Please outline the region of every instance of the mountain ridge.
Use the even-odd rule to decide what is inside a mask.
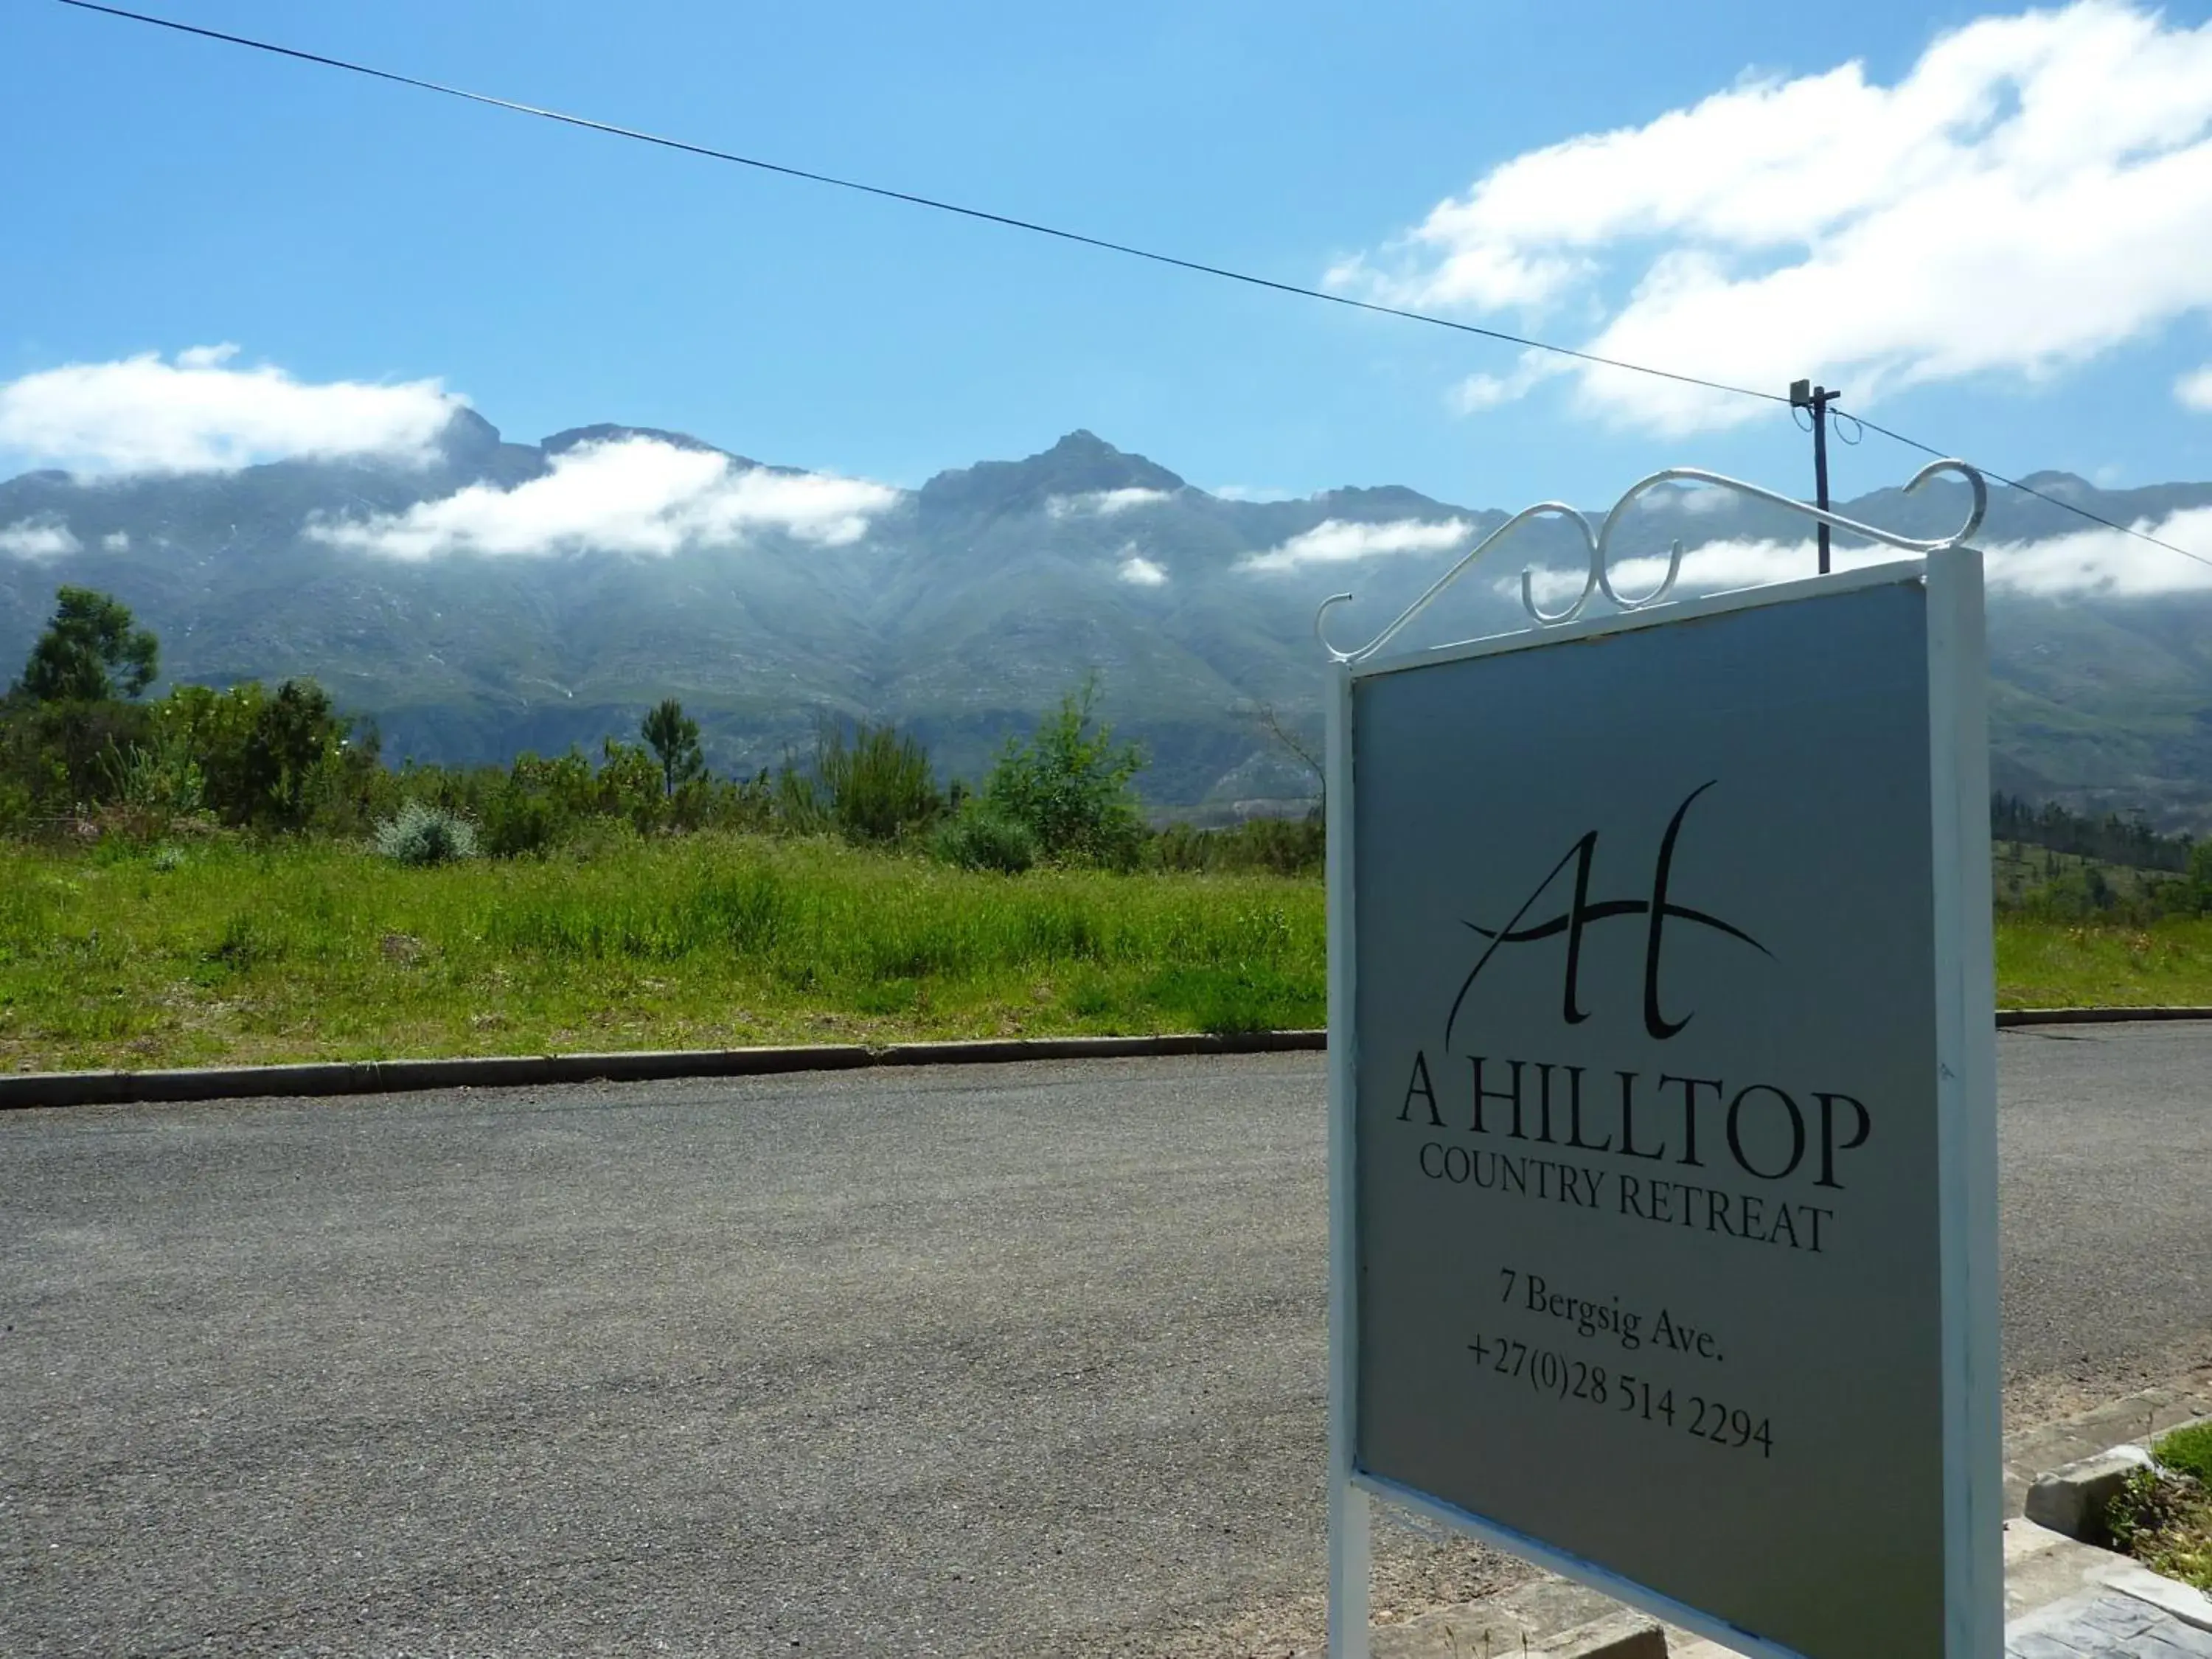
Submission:
[[[688,434],[607,422],[566,428],[530,446],[464,408],[425,454],[409,461],[295,458],[228,472],[90,480],[42,471],[0,482],[0,533],[39,526],[75,550],[37,557],[0,553],[0,674],[22,660],[63,580],[114,591],[161,635],[169,674],[211,683],[311,673],[382,728],[391,757],[489,762],[634,732],[645,707],[675,694],[702,720],[716,765],[748,772],[809,743],[816,719],[894,719],[918,731],[952,774],[975,776],[997,745],[1088,672],[1100,674],[1106,712],[1153,752],[1146,793],[1159,806],[1221,811],[1301,798],[1311,781],[1255,716],[1263,704],[1312,729],[1324,660],[1310,630],[1320,597],[1351,586],[1360,599],[1336,620],[1346,636],[1380,627],[1507,514],[1439,501],[1401,484],[1353,485],[1285,501],[1215,496],[1163,465],[1079,428],[1032,456],[944,470],[913,489],[871,487],[858,535],[834,515],[696,537],[665,551],[442,552],[409,559],[332,539],[338,530],[498,503],[629,442],[724,458],[726,483],[801,493],[842,488],[824,475],[757,461]],[[2212,829],[2212,592],[1992,600],[1994,768],[2003,787],[2084,808],[2141,804],[2165,826]],[[1625,518],[1620,552],[1803,540],[1806,520],[1760,501],[1655,491]],[[1438,603],[1421,640],[1525,627],[1513,588],[1523,562],[1580,566],[1574,532],[1540,520]],[[1911,496],[1888,487],[1839,505],[1840,512],[1912,536],[1945,535],[1966,517],[1966,486],[1942,477]],[[2125,524],[2212,504],[2212,484],[2169,483],[2111,492],[2068,474],[2028,479]],[[2058,506],[1994,489],[1984,545],[2039,541],[2091,527]]]

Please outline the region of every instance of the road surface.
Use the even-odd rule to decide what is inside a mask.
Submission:
[[[575,1654],[1085,1656],[1282,1652],[1313,1629],[1322,1580],[1323,1316],[1322,1073],[1316,1054],[866,1073],[684,1084],[9,1114],[0,1131],[0,1654],[241,1654],[483,1659]],[[2008,1033],[2001,1042],[2008,1396],[2025,1409],[2120,1391],[2166,1364],[2212,1352],[2212,1028],[2178,1025]],[[1515,1571],[1480,1550],[1387,1532],[1381,1601],[1457,1600]]]

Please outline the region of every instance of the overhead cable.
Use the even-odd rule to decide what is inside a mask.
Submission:
[[[1730,394],[1787,404],[1781,395],[1614,358],[1435,315],[1267,277],[956,203],[725,150],[283,46],[87,0],[58,0],[65,5],[456,98],[462,100],[706,158],[936,210],[1226,280],[1462,332],[1530,349]]]
[[[1990,479],[2109,529],[2160,548],[2212,569],[2212,560],[2139,529],[2120,523],[2026,483],[1984,467],[1976,468]],[[1935,458],[1948,458],[1949,453],[1914,439],[1862,415],[1844,416],[1869,429]]]

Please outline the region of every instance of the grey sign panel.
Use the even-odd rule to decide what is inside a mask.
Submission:
[[[1961,1463],[1955,1286],[1947,1328],[1946,1166],[1939,1082],[1944,946],[1938,800],[1929,585],[1918,578],[1826,588],[1670,623],[1425,661],[1350,679],[1354,937],[1355,1468],[1809,1659],[1938,1659],[1966,1652],[1954,1601]]]

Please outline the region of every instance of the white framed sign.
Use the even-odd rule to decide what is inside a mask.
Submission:
[[[1342,653],[1332,682],[1328,811],[1332,1205],[1332,1653],[1364,1656],[1367,1498],[1407,1504],[1752,1655],[1820,1659],[1995,1659],[2002,1646],[1994,1060],[1981,573],[1978,552],[1942,543],[1925,557],[1819,578],[1391,658]],[[1610,594],[1602,535],[1592,539],[1593,582]]]

